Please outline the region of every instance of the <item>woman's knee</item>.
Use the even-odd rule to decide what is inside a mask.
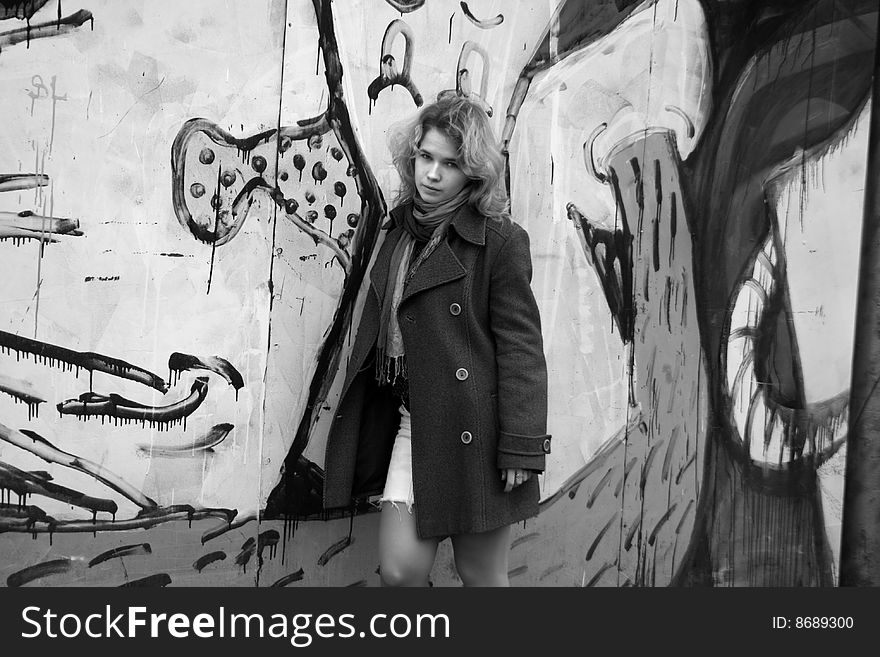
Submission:
[[[486,559],[456,558],[455,562],[457,571],[464,586],[469,587],[505,587],[509,585],[506,559]]]
[[[508,586],[508,562],[510,531],[509,526],[488,532],[456,536],[453,540],[456,570],[465,586]]]
[[[416,587],[427,586],[430,572],[430,568],[425,568],[424,564],[398,559],[389,559],[383,561],[380,565],[380,577],[382,586],[389,587]]]
[[[437,548],[438,541],[434,539],[422,539],[418,537],[414,510],[403,508],[400,503],[386,502],[383,507],[380,528],[379,548],[380,556],[380,577],[383,586],[426,586]]]

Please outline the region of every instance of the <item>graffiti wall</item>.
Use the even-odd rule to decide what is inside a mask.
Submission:
[[[483,105],[506,149],[512,216],[529,231],[550,378],[549,429],[554,436],[537,517],[515,528],[509,575],[517,586],[821,586],[837,584],[856,296],[869,121],[878,11],[875,0],[571,0],[509,3],[498,0],[233,0],[227,1],[1,0],[0,19],[0,576],[7,586],[374,586],[378,584],[375,507],[322,510],[325,449],[368,274],[398,182],[386,146],[387,131],[443,92],[467,95]],[[431,577],[437,586],[460,585],[445,542]]]

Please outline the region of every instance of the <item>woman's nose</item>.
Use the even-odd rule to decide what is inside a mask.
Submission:
[[[428,169],[426,174],[429,179],[434,180],[439,180],[440,176],[440,171],[439,164],[434,163]]]

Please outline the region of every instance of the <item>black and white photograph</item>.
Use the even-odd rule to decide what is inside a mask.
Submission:
[[[0,588],[58,588],[297,588],[768,589],[880,587],[880,339],[880,241],[880,122],[871,111],[880,94],[876,0],[0,0]],[[763,630],[848,622],[830,603],[809,616],[781,608],[762,618]],[[15,634],[47,633],[48,616],[18,617]]]

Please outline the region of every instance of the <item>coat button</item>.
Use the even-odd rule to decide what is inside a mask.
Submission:
[[[551,442],[550,438],[546,438],[543,442],[542,447],[544,452],[549,454],[550,452]]]
[[[454,316],[456,316],[460,315],[461,311],[461,306],[457,303],[452,303],[449,308],[449,312]]]
[[[456,370],[455,376],[458,380],[463,381],[467,379],[469,375],[468,371],[464,368],[460,368]]]
[[[471,432],[467,431],[463,431],[460,437],[462,443],[467,445],[471,443],[473,438]]]

